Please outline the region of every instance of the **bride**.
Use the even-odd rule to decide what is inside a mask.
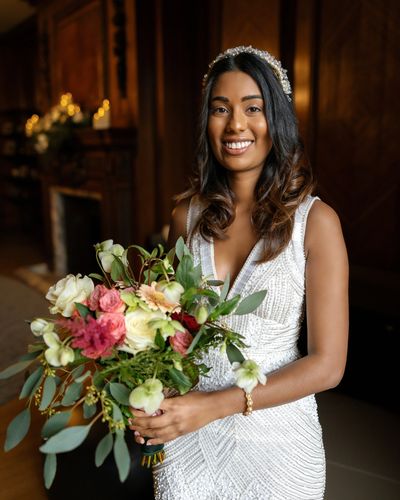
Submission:
[[[228,317],[229,327],[244,335],[248,346],[245,354],[259,364],[267,378],[267,385],[258,385],[249,396],[235,385],[231,368],[225,357],[216,352],[209,352],[206,362],[212,369],[209,377],[201,378],[198,391],[164,400],[160,416],[147,416],[141,411],[132,409],[136,442],[143,443],[143,436],[151,437],[149,444],[166,443],[166,461],[154,468],[156,499],[203,500],[219,499],[264,500],[310,500],[323,498],[325,485],[325,454],[314,394],[336,386],[342,378],[346,360],[348,325],[348,305],[347,300],[348,262],[339,219],[333,209],[313,194],[313,180],[301,146],[291,99],[291,88],[282,65],[268,53],[249,47],[237,47],[220,54],[211,64],[204,80],[196,171],[190,189],[181,195],[171,217],[170,245],[183,235],[204,275],[223,280],[230,278],[230,295],[246,296],[258,290],[267,289],[267,297],[252,315]],[[302,358],[296,345],[305,310],[307,319],[307,354]]]

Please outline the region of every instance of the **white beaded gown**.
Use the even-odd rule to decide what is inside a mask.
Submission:
[[[291,403],[253,412],[251,416],[236,415],[215,421],[197,431],[178,438],[165,445],[166,457],[164,463],[154,467],[155,500],[323,500],[325,484],[325,456],[315,397],[311,395]],[[284,251],[273,260],[265,263],[258,263],[262,250],[262,240],[256,243],[231,288],[228,298],[238,294],[244,297],[258,290],[267,289],[267,294],[263,303],[250,315],[229,317],[227,322],[232,329],[244,335],[248,349],[244,350],[245,356],[258,362],[266,375],[300,357],[297,342],[304,308],[305,278],[304,236],[308,212],[316,198],[310,196],[297,208],[291,241]],[[231,367],[226,357],[217,350],[205,356],[205,363],[212,368],[208,378],[202,377],[198,388],[202,391],[214,391],[234,385]],[[188,241],[196,262],[201,264],[203,275],[216,278],[213,244],[206,241],[197,233]],[[189,235],[201,210],[199,203],[191,202],[188,215],[187,228]]]

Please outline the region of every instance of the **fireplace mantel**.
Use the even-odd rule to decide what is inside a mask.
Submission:
[[[92,229],[92,237],[98,240],[112,239],[126,246],[134,240],[135,232],[134,203],[134,174],[136,151],[136,132],[132,129],[111,129],[103,130],[83,129],[78,131],[72,147],[62,154],[42,158],[41,167],[41,176],[47,257],[49,264],[53,271],[60,273],[69,272],[77,272],[68,266],[68,252],[73,248],[75,261],[81,257],[77,254],[82,246],[82,260],[89,244],[83,237],[84,230],[79,230],[80,220],[82,228],[87,227],[89,234]],[[66,197],[70,200],[75,198],[81,202],[85,199],[98,201],[98,216],[91,213],[87,223],[95,219],[96,229],[85,226],[85,219],[88,215],[83,207],[80,213],[70,214],[64,213],[72,204],[61,201]],[[67,217],[75,218],[79,234],[68,234],[64,226]],[[71,246],[65,239],[70,238],[82,239],[82,245],[75,243]]]

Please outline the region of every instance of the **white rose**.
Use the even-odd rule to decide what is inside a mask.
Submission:
[[[36,318],[30,323],[30,327],[33,334],[38,337],[46,333],[52,332],[54,328],[54,324],[45,320],[41,318]]]
[[[129,352],[133,354],[150,348],[155,347],[154,338],[155,340],[156,330],[150,322],[159,319],[165,319],[165,315],[159,311],[146,311],[138,307],[135,311],[129,312],[125,315],[126,335],[123,343],[118,349]]]
[[[76,275],[69,274],[64,278],[59,281],[49,289],[46,298],[54,306],[49,308],[50,312],[53,314],[61,313],[65,317],[70,317],[73,313],[75,309],[75,302],[82,302],[86,300],[94,290],[94,286],[93,282],[89,277],[85,276],[82,278],[80,274]]]

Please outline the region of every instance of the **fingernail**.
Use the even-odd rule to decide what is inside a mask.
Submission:
[[[145,442],[143,438],[140,438],[139,442],[141,443],[139,444],[144,444]],[[148,442],[147,444],[149,444]]]
[[[138,431],[134,431],[134,435],[136,436],[140,436],[140,433]]]

